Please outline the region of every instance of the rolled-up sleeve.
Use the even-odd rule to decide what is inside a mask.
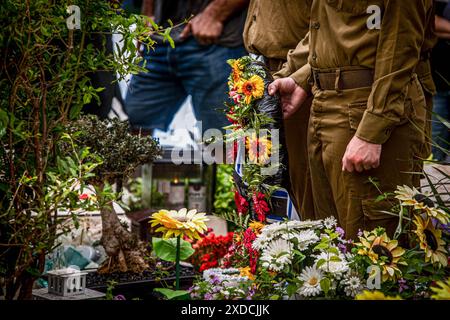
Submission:
[[[412,0],[408,1],[386,0],[381,27],[377,50],[374,80],[371,93],[368,99],[367,108],[359,125],[356,136],[365,141],[377,144],[383,144],[388,140],[393,129],[404,117],[406,92],[420,57],[420,53],[424,38],[427,18],[429,19],[432,6],[431,0]]]

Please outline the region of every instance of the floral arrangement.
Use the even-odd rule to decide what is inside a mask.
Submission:
[[[428,194],[421,193],[416,189],[403,186],[397,189],[393,196],[400,203],[392,209],[399,214],[399,230],[391,239],[382,227],[369,231],[361,231],[355,241],[345,239],[345,231],[337,225],[336,219],[332,217],[315,221],[287,221],[270,224],[251,222],[239,232],[235,232],[234,241],[222,261],[221,266],[225,270],[239,270],[240,275],[249,278],[249,285],[246,292],[251,291],[251,299],[350,299],[365,300],[384,299],[388,300],[409,299],[449,299],[450,271],[448,266],[450,237],[448,219],[448,211]],[[193,286],[205,290],[203,296],[215,290],[213,282],[203,278]],[[248,299],[247,295],[234,291],[226,297],[232,299]],[[222,298],[222,296],[208,296],[210,298]],[[193,298],[200,298],[194,294]]]
[[[242,181],[246,191],[241,188],[236,193],[235,200],[238,212],[242,214],[250,212],[252,217],[263,223],[270,211],[270,203],[271,195],[275,190],[279,189],[279,185],[261,174],[261,169],[269,166],[272,154],[279,151],[279,146],[272,143],[271,131],[267,129],[273,128],[274,122],[273,115],[269,116],[267,112],[263,112],[260,107],[261,101],[267,97],[266,87],[272,78],[265,66],[248,56],[237,59],[229,60],[228,63],[232,69],[228,83],[231,103],[227,103],[227,117],[231,125],[224,128],[232,131],[226,136],[227,143],[233,143],[233,160],[236,160],[238,147],[245,149],[245,157],[242,171]],[[272,100],[270,108],[279,109],[277,105]],[[277,98],[270,98],[277,102]],[[264,102],[266,106],[271,103]]]

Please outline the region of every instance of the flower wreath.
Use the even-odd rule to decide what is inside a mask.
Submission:
[[[227,109],[226,115],[231,124],[224,128],[232,132],[226,136],[227,143],[234,143],[232,158],[236,162],[238,141],[246,141],[240,146],[245,148],[245,159],[242,169],[242,183],[245,187],[236,191],[235,199],[239,214],[244,214],[250,211],[255,219],[262,222],[266,221],[266,217],[270,211],[270,202],[271,194],[281,186],[261,174],[261,169],[269,165],[273,153],[278,151],[279,146],[272,143],[272,139],[269,128],[274,127],[275,120],[266,113],[261,111],[260,103],[264,97],[268,98],[267,87],[272,79],[266,67],[261,63],[248,56],[244,57],[227,61],[232,69],[228,82],[230,102],[226,103]],[[270,98],[276,100],[277,98]]]

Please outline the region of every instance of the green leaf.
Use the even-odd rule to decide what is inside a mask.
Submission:
[[[333,253],[337,255],[339,255],[339,250],[335,247],[330,247],[328,250],[328,252]]]
[[[324,259],[320,259],[317,263],[316,267],[319,268],[326,263],[326,260]]]
[[[314,247],[314,250],[318,250],[325,249],[329,246],[328,245],[327,243],[320,243]]]
[[[153,238],[152,242],[154,251],[157,257],[161,258],[163,260],[171,262],[176,262],[177,238],[164,239],[158,238]],[[189,258],[195,251],[192,247],[190,243],[181,239],[180,240],[180,260],[185,260]]]
[[[331,256],[329,260],[335,262],[340,262],[341,260],[341,258],[337,256],[333,256],[335,255]]]
[[[165,288],[155,288],[154,291],[162,294],[169,300],[188,300],[189,298],[189,292],[184,290],[173,290]]]
[[[325,294],[327,294],[331,286],[331,281],[327,278],[325,278],[320,281],[320,286],[322,290],[323,290]]]

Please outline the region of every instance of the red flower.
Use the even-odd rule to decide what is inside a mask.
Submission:
[[[243,243],[245,248],[249,251],[253,250],[252,244],[256,238],[256,235],[251,228],[249,228],[244,232]]]
[[[248,204],[247,200],[243,197],[242,197],[238,191],[235,191],[235,201],[238,213],[241,214],[246,214],[248,211]]]
[[[234,110],[234,107],[232,106],[226,115],[227,118],[230,123],[234,124],[238,124],[238,120],[237,122]]]
[[[81,200],[87,200],[89,197],[89,195],[85,193],[84,193],[80,195],[79,198]]]
[[[261,222],[263,222],[266,220],[266,216],[267,214],[270,210],[268,205],[265,199],[265,195],[263,193],[259,192],[257,194],[255,193],[252,194],[252,197],[254,209],[257,215],[257,219]]]

